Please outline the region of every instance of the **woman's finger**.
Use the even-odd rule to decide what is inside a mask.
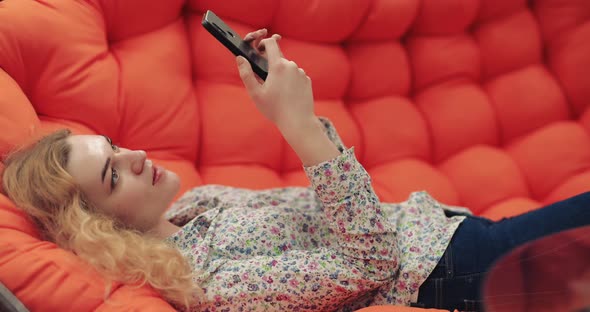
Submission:
[[[258,93],[262,83],[260,79],[257,79],[256,75],[254,74],[250,64],[243,56],[237,56],[236,59],[240,77],[242,80],[247,90],[252,97],[256,97]]]
[[[248,33],[243,39],[246,43],[247,42],[253,41],[258,38],[262,38],[266,36],[267,34],[267,29],[263,28],[253,32]]]
[[[257,37],[252,43],[252,47],[256,49],[260,54],[264,55],[264,49],[261,49],[260,46],[260,42],[265,38],[263,37]]]
[[[266,50],[265,43],[264,45],[264,41],[265,40],[261,41],[257,47],[257,49],[261,52],[265,52]],[[274,39],[275,43],[276,42],[283,38],[281,36],[277,34],[273,34],[271,37],[266,39],[266,40],[270,39]],[[284,57],[282,52],[279,47],[278,51],[281,58],[285,58]],[[277,43],[277,47],[278,47],[278,43]]]
[[[264,47],[264,49],[267,53],[267,58],[269,62],[269,64],[277,63],[282,58],[282,54],[279,47],[277,42],[276,39],[271,37],[272,38],[263,39],[260,44],[260,46]]]
[[[262,45],[260,45],[260,40],[261,42],[262,38],[260,38],[254,46],[258,48],[257,49],[261,52],[264,52],[265,50],[264,46]],[[276,40],[277,42],[282,39],[282,36],[277,34],[274,34],[270,37]],[[281,55],[282,57],[282,54]]]

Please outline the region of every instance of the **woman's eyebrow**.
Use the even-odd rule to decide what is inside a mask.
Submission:
[[[105,184],[104,183],[106,172],[108,168],[111,161],[111,157],[108,157],[106,161],[101,173],[101,184]],[[104,135],[102,135],[105,139],[109,145],[112,145],[112,141],[108,136]]]
[[[104,184],[104,181],[107,169],[108,169],[109,164],[111,160],[111,157],[109,157],[106,161],[101,173],[101,184]]]

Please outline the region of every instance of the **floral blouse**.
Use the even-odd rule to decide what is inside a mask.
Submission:
[[[416,301],[419,287],[435,267],[464,216],[446,217],[443,210],[450,208],[439,203],[424,192],[413,193],[405,203],[381,203],[371,186],[371,178],[355,157],[353,148],[346,150],[330,121],[320,118],[328,135],[342,153],[336,158],[304,169],[311,183],[310,187],[286,187],[259,191],[216,185],[197,187],[184,194],[168,211],[167,218],[182,228],[167,239],[187,257],[195,269],[195,280],[206,292],[198,311],[351,311],[367,306],[381,304],[407,305]]]

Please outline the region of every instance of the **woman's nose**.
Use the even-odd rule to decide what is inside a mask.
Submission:
[[[141,174],[146,160],[146,152],[142,150],[136,150],[130,152],[129,158],[131,162],[131,169],[133,173],[137,174]]]

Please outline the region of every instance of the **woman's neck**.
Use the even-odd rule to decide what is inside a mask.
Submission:
[[[172,235],[181,229],[181,228],[173,224],[167,220],[163,218],[154,226],[151,231],[153,233],[158,237],[162,239],[164,239]]]

